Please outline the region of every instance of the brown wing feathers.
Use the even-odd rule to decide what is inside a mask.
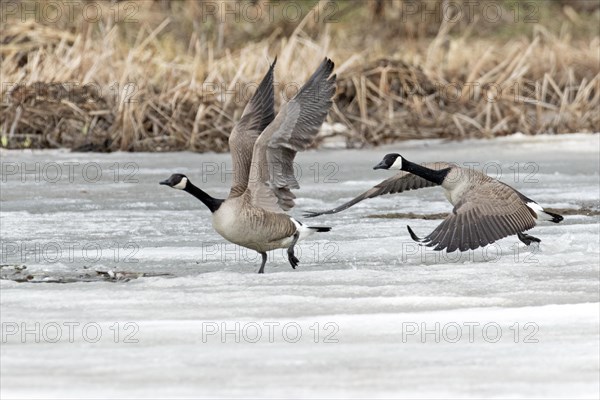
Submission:
[[[233,181],[229,198],[240,196],[247,188],[251,165],[254,144],[259,135],[273,120],[275,115],[274,108],[274,90],[273,86],[274,78],[274,69],[277,59],[275,58],[268,71],[259,85],[251,99],[245,108],[241,118],[234,128],[229,138],[229,143],[233,164]]]
[[[268,71],[259,85],[250,101],[246,106],[239,124],[245,130],[262,132],[271,122],[275,118],[274,103],[274,68],[278,58],[276,56]]]
[[[280,128],[273,135],[268,144],[267,161],[269,165],[269,185],[277,197],[279,206],[284,210],[290,210],[294,205],[295,196],[290,189],[298,189],[299,185],[294,175],[293,166],[293,161],[297,152],[305,150],[311,145],[332,104],[332,98],[335,93],[335,87],[336,75],[331,75],[335,64],[331,60],[326,58],[293,99],[288,103],[283,111],[283,121]]]
[[[332,61],[326,58],[293,99],[284,105],[271,123],[267,126],[254,145],[252,164],[257,167],[257,179],[249,183],[248,188],[253,205],[275,212],[287,211],[293,207],[295,197],[291,190],[299,187],[293,171],[293,162],[296,152],[304,150],[311,145],[332,104],[332,98],[335,92],[335,77],[332,73],[334,65]]]
[[[513,188],[496,181],[492,181],[480,186],[476,186],[464,195],[464,199],[455,206],[452,213],[432,232],[422,239],[415,235],[411,228],[407,227],[412,238],[435,250],[445,250],[451,253],[457,249],[462,251],[482,247],[505,237],[517,234],[535,227],[535,220],[528,208]]]
[[[320,212],[314,211],[309,211],[304,213],[304,217],[310,218],[326,214],[334,214],[343,211],[364,200],[388,194],[400,193],[405,191],[437,186],[437,184],[413,174],[402,171],[397,174],[381,182],[348,202],[329,210]],[[425,163],[422,165],[432,169],[440,170],[451,167],[453,165],[443,162]]]

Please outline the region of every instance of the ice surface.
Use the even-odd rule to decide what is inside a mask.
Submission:
[[[115,282],[82,282],[69,284],[0,282],[2,334],[0,384],[3,397],[97,398],[102,397],[407,397],[598,398],[600,363],[599,279],[600,237],[598,216],[567,215],[561,224],[542,223],[530,232],[542,240],[539,247],[527,248],[514,237],[474,252],[446,254],[417,248],[405,229],[409,223],[418,235],[428,234],[441,220],[372,218],[368,216],[402,212],[426,215],[451,211],[439,187],[367,200],[344,212],[308,220],[301,217],[302,211],[329,208],[349,199],[392,174],[371,169],[387,152],[398,152],[412,161],[480,162],[476,167],[485,169],[546,207],[598,211],[600,198],[600,136],[579,134],[562,136],[515,136],[491,140],[407,142],[370,150],[325,150],[299,154],[297,159],[301,188],[293,215],[302,221],[334,227],[330,233],[316,234],[297,248],[301,266],[292,271],[282,251],[271,252],[264,276],[256,275],[260,260],[255,253],[227,243],[212,230],[209,211],[191,196],[157,184],[174,172],[186,173],[191,181],[217,197],[227,196],[231,175],[228,154],[77,154],[64,151],[2,152],[1,212],[2,264],[26,264],[25,276],[75,275],[85,267],[90,270],[170,274]],[[53,184],[56,165],[61,169],[61,178]],[[69,162],[77,163],[69,180]],[[97,182],[95,170],[103,172]]]

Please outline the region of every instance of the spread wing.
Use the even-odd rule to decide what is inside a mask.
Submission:
[[[401,170],[399,173],[383,181],[356,197],[346,203],[332,209],[325,211],[311,211],[304,213],[304,217],[314,217],[326,214],[334,214],[343,211],[364,200],[388,194],[400,193],[405,191],[419,189],[439,185],[413,174]],[[434,163],[423,163],[422,165],[431,169],[440,170],[453,167],[455,165],[444,162],[438,162]]]
[[[535,219],[531,211],[520,197],[519,193],[509,186],[497,181],[491,180],[473,187],[464,194],[462,200],[456,204],[452,212],[436,229],[423,239],[418,238],[409,226],[407,227],[412,238],[435,250],[441,250],[446,249],[448,253],[457,250],[464,251],[481,247],[508,236],[517,234],[535,227]]]
[[[332,104],[332,98],[335,92],[335,75],[331,75],[335,64],[326,58],[300,90],[295,97],[283,106],[276,117],[255,142],[252,160],[252,169],[248,185],[253,205],[275,212],[287,211],[293,207],[295,196],[290,189],[298,189],[299,185],[294,176],[293,163],[296,153],[309,147],[323,122]]]
[[[240,120],[233,129],[228,141],[233,163],[233,181],[229,196],[229,198],[237,197],[244,193],[247,187],[251,165],[253,148],[256,140],[264,129],[272,122],[275,116],[274,107],[274,103],[273,72],[277,59],[275,58],[268,71],[257,88],[254,94],[246,106]]]

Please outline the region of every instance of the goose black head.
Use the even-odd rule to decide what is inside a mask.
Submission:
[[[188,178],[185,175],[176,173],[176,174],[171,175],[168,179],[158,182],[162,185],[167,185],[173,188],[178,189],[184,190],[187,186],[188,182]]]
[[[403,160],[402,156],[396,153],[391,153],[386,155],[385,155],[383,159],[380,163],[373,167],[373,169],[393,169],[402,170],[402,160]]]

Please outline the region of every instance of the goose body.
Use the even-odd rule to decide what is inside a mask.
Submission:
[[[245,109],[241,118],[228,139],[233,162],[233,183],[227,199],[216,199],[192,184],[185,175],[175,174],[160,183],[190,193],[204,203],[212,213],[212,224],[215,231],[228,241],[259,252],[262,256],[262,263],[258,273],[263,273],[268,251],[280,248],[288,248],[288,260],[294,269],[299,261],[294,254],[294,244],[317,232],[328,232],[330,227],[308,227],[285,213],[294,206],[295,195],[290,190],[300,188],[293,174],[293,161],[297,152],[304,150],[311,144],[328,112],[335,89],[335,75],[331,75],[334,63],[326,58],[293,99],[282,106],[280,111],[275,117],[273,79],[274,62]]]
[[[527,245],[541,240],[523,233],[535,226],[538,221],[550,221],[556,223],[562,221],[563,217],[545,210],[537,203],[511,187],[478,171],[461,167],[455,164],[443,162],[418,164],[413,163],[394,153],[386,155],[374,169],[393,169],[402,170],[398,174],[384,181],[348,202],[329,211],[305,213],[309,217],[340,212],[365,199],[382,195],[435,186],[441,186],[447,199],[455,207],[445,220],[431,233],[424,238],[420,238],[407,226],[412,239],[435,250],[445,250],[450,253],[456,250],[464,251],[485,246],[505,237],[515,235]]]
[[[223,237],[231,242],[254,250],[258,252],[264,252],[280,248],[288,247],[291,243],[294,235],[298,230],[291,217],[286,214],[270,212],[252,205],[248,195],[226,200],[212,216],[212,224],[214,229]]]

